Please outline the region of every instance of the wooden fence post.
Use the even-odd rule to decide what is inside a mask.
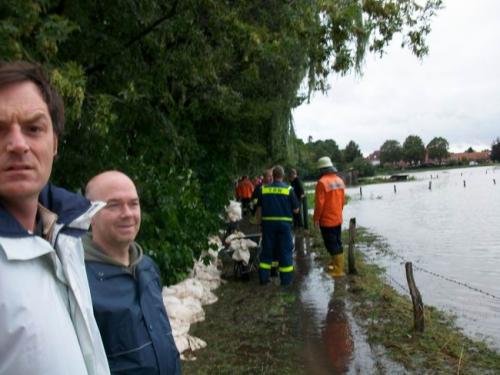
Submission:
[[[351,218],[349,222],[349,233],[348,254],[348,273],[351,274],[356,274],[358,273],[355,265],[354,248],[356,232],[356,218]]]
[[[411,297],[413,305],[414,321],[414,330],[418,332],[424,332],[424,306],[422,300],[421,295],[415,283],[413,275],[412,262],[406,262],[405,265],[406,275]]]

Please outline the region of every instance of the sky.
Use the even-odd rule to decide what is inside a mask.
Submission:
[[[427,39],[430,52],[421,61],[408,50],[400,47],[401,40],[397,35],[383,57],[367,54],[362,75],[332,76],[330,80],[330,89],[326,96],[316,92],[312,97],[309,104],[304,103],[293,111],[294,125],[297,136],[307,142],[308,137],[312,135],[313,140],[334,139],[341,149],[352,139],[356,142],[365,156],[378,149],[388,139],[397,139],[402,145],[407,135],[419,135],[426,145],[433,137],[440,136],[448,140],[451,152],[464,152],[470,145],[477,151],[491,147],[492,142],[500,135],[500,0],[444,0],[444,5],[432,22],[432,30]]]

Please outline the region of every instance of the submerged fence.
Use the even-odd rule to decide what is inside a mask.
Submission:
[[[414,322],[414,329],[419,332],[423,332],[425,327],[424,316],[424,307],[421,295],[416,285],[413,275],[413,270],[425,273],[429,275],[465,288],[500,302],[500,297],[494,294],[477,287],[473,286],[466,282],[460,281],[416,265],[411,261],[393,252],[389,252],[388,255],[400,260],[399,264],[404,266],[407,282],[407,286],[396,280],[389,272],[385,272],[385,276],[389,284],[399,290],[404,294],[409,293],[413,304]],[[348,269],[349,274],[357,274],[358,272],[355,265],[354,248],[356,236],[356,218],[351,218],[349,226],[348,257]],[[370,259],[373,261],[376,259]]]

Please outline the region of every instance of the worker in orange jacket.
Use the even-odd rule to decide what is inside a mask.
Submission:
[[[242,202],[243,214],[248,213],[252,196],[254,189],[253,185],[248,176],[243,176],[241,180],[239,181],[236,189],[236,193],[237,199]]]
[[[320,229],[326,249],[333,256],[328,267],[328,273],[334,277],[344,276],[344,262],[343,249],[341,239],[341,225],[343,220],[342,213],[345,202],[345,185],[342,179],[336,175],[337,170],[329,157],[322,157],[317,161],[317,166],[320,171],[321,176],[316,185],[315,192],[315,204],[313,220],[316,227]]]

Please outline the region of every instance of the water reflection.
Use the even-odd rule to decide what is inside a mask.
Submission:
[[[342,374],[348,371],[352,359],[353,345],[353,340],[349,320],[346,311],[346,278],[335,280],[334,291],[328,305],[328,310],[325,325],[322,334],[323,341],[329,362],[333,370],[338,374]]]
[[[349,279],[347,277],[334,280],[323,271],[314,260],[315,253],[301,252],[303,244],[300,239],[296,238],[295,276],[299,291],[301,302],[301,332],[304,339],[303,355],[307,374],[362,374],[385,373],[395,374],[406,373],[400,367],[386,357],[380,348],[373,348],[368,344],[366,336],[361,328],[354,320],[348,296]]]

